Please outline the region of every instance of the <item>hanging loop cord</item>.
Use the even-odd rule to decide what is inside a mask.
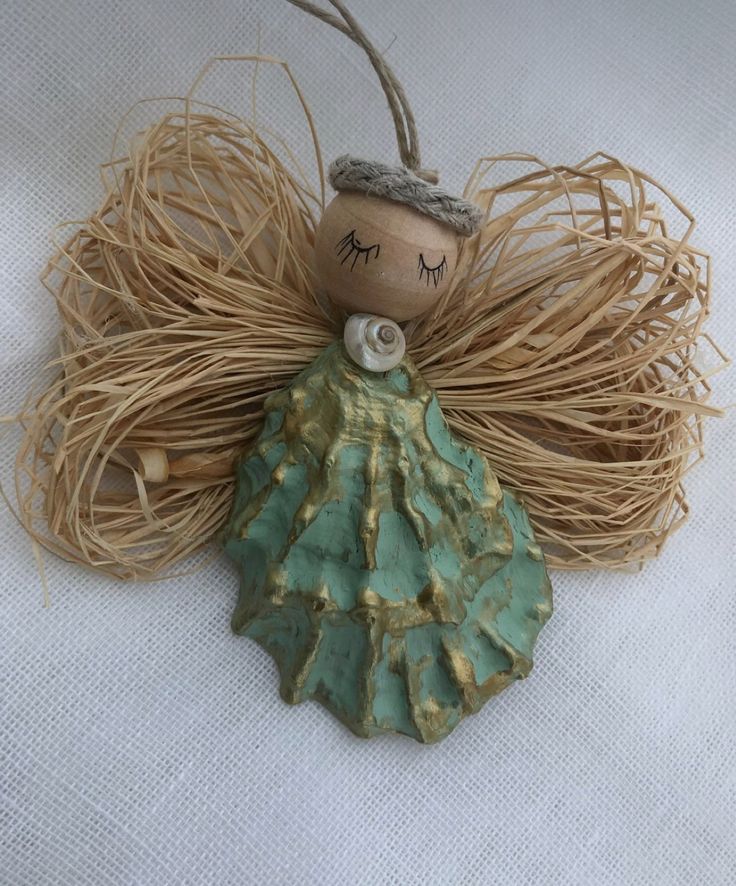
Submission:
[[[402,85],[382,55],[378,52],[356,20],[340,0],[328,0],[339,13],[343,20],[307,0],[287,0],[293,5],[330,25],[345,35],[364,50],[378,77],[387,100],[394,124],[401,163],[415,175],[427,182],[436,184],[439,176],[435,170],[422,169],[417,130],[414,116]]]

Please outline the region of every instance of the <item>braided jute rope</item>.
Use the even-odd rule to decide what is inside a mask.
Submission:
[[[431,184],[420,178],[404,167],[393,166],[348,155],[342,155],[329,166],[329,180],[335,190],[361,191],[371,195],[406,204],[423,214],[433,218],[451,227],[462,236],[471,236],[479,229],[483,216],[482,210],[471,202],[450,195],[437,185]]]
[[[414,117],[401,83],[352,15],[340,0],[329,0],[343,20],[307,0],[287,0],[293,5],[334,27],[362,48],[366,53],[380,81],[393,119],[402,167],[389,165],[346,155],[338,158],[330,167],[329,174],[334,189],[359,191],[406,204],[420,212],[448,225],[462,236],[470,236],[479,229],[482,217],[480,209],[467,201],[452,196],[437,185],[438,177],[436,171],[421,168],[418,134]]]

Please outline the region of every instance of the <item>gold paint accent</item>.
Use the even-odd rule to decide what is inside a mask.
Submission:
[[[303,700],[302,693],[313,664],[317,657],[322,637],[319,625],[313,623],[308,643],[304,645],[299,658],[295,662],[288,675],[283,675],[280,689],[282,698],[290,704],[296,704]]]
[[[442,706],[434,697],[430,696],[418,706],[415,719],[423,739],[427,744],[437,740],[439,736],[446,734],[448,722],[452,713],[452,709]]]
[[[462,623],[466,615],[466,608],[462,600],[457,595],[453,596],[448,595],[440,578],[436,574],[431,576],[431,582],[422,590],[417,599],[417,604],[420,610],[425,611],[436,623],[449,623],[458,624]]]
[[[378,475],[378,446],[371,446],[365,465],[364,475],[365,487],[365,503],[362,517],[361,536],[364,545],[366,569],[373,571],[376,567],[376,550],[378,535],[379,504],[376,492],[376,486]]]
[[[265,587],[268,597],[273,605],[281,605],[289,594],[288,585],[288,573],[282,564],[274,564],[269,567]]]
[[[479,694],[477,681],[473,664],[463,652],[456,637],[444,636],[442,640],[442,647],[447,662],[449,675],[457,689],[463,704],[463,712],[469,713],[477,709],[479,701]]]
[[[447,724],[452,710],[439,705],[436,699],[431,697],[421,701],[421,680],[423,671],[432,665],[432,656],[426,655],[411,665],[404,656],[402,669],[407,691],[409,703],[409,717],[423,742],[430,743],[436,740],[447,732]]]

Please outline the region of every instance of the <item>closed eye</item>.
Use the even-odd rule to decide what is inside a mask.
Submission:
[[[340,264],[342,265],[352,257],[352,262],[350,266],[350,271],[353,270],[358,259],[363,256],[365,265],[370,258],[378,259],[380,252],[380,244],[375,244],[368,246],[363,246],[355,236],[355,228],[340,240],[336,245],[336,249],[338,257],[342,256],[342,260]]]
[[[426,276],[426,284],[429,285],[431,279],[435,288],[437,288],[438,284],[443,278],[448,266],[446,258],[444,254],[441,261],[436,267],[431,267],[426,264],[423,254],[420,253],[418,266],[419,270],[419,280]]]

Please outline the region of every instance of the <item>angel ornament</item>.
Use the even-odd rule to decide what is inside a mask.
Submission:
[[[457,237],[472,235],[480,223],[480,210],[405,169],[343,156],[330,166],[330,180],[338,194],[326,209],[316,232],[316,273],[326,296],[349,313],[342,340],[333,343],[285,389],[267,398],[263,431],[237,468],[235,498],[225,548],[243,576],[233,629],[258,641],[276,659],[281,675],[281,696],[288,702],[317,699],[360,736],[398,731],[426,743],[443,738],[468,714],[531,669],[533,643],[552,610],[551,590],[540,546],[536,544],[523,504],[500,486],[485,457],[450,433],[435,395],[406,353],[401,323],[429,311],[445,291],[457,258]]]
[[[51,386],[24,408],[16,471],[19,518],[40,546],[122,579],[157,579],[217,539],[235,564],[233,629],[261,643],[278,665],[284,700],[318,700],[360,737],[399,732],[422,742],[436,742],[510,683],[530,673],[535,640],[552,611],[549,568],[620,568],[651,560],[688,512],[681,479],[701,453],[702,422],[719,411],[708,403],[710,372],[696,359],[710,298],[707,257],[688,240],[695,221],[684,207],[646,175],[604,154],[556,168],[519,154],[481,160],[460,199],[446,192],[422,165],[414,119],[400,82],[340,0],[323,8],[305,0],[289,0],[363,48],[385,93],[396,133],[399,166],[343,155],[328,168],[336,197],[325,206],[322,157],[311,116],[293,77],[287,75],[309,123],[320,182],[319,196],[308,181],[254,125],[191,99],[137,136],[128,159],[113,159],[110,186],[99,210],[66,242],[50,265],[49,282],[63,322],[62,351]],[[491,186],[484,177],[498,160],[533,169]],[[676,237],[656,200],[669,198],[685,223]],[[286,64],[260,55],[248,62]]]

